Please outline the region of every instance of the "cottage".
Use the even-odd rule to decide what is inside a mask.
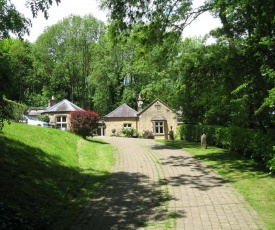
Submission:
[[[76,111],[83,110],[83,109],[77,106],[71,102],[66,99],[63,100],[58,103],[57,103],[52,99],[51,103],[50,104],[51,106],[49,107],[43,112],[40,114],[47,114],[49,117],[49,124],[57,128],[64,130],[70,129],[70,115],[69,115],[72,111]]]
[[[168,134],[175,133],[178,120],[178,115],[167,105],[159,99],[155,100],[145,108],[142,109],[143,100],[139,96],[138,103],[138,111],[131,108],[128,105],[124,104],[120,106],[109,114],[105,116],[105,124],[106,128],[105,133],[108,136],[112,135],[112,130],[120,131],[124,127],[130,127],[136,129],[140,134],[144,131],[148,130],[153,132],[156,139],[168,139]]]
[[[112,130],[120,131],[123,127],[129,127],[133,128],[137,130],[137,111],[129,107],[128,105],[124,104],[123,104],[107,115],[105,117],[105,127],[106,125],[105,135],[109,136],[112,134]]]

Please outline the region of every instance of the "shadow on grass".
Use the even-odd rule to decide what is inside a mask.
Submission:
[[[94,138],[89,137],[89,138],[84,139],[89,142],[101,144],[106,145],[106,144],[109,145],[109,143],[102,141],[99,139],[97,138],[99,137],[92,137]]]
[[[82,174],[78,168],[64,166],[59,158],[50,156],[40,149],[31,147],[21,142],[6,138],[0,134],[0,221],[0,229],[69,229],[72,224],[82,212],[83,208],[92,195],[93,199],[90,203],[87,215],[93,215],[92,224],[88,229],[99,229],[103,226],[117,226],[126,229],[130,226],[134,228],[147,226],[148,222],[161,221],[166,221],[170,214],[165,209],[165,202],[175,198],[171,196],[167,197],[159,188],[158,184],[148,184],[149,178],[143,174],[119,172],[111,174],[94,172],[94,175]],[[185,214],[177,212],[173,217],[182,216]],[[98,185],[105,181],[104,187],[98,188]]]
[[[23,143],[5,137],[0,134],[0,225],[0,229],[46,229],[64,215],[69,209],[73,211],[66,213],[69,215],[79,212],[84,203],[88,193],[100,182],[107,178],[105,175],[95,176],[81,174],[78,168],[64,166],[59,158],[48,155],[40,149],[31,147]],[[66,222],[70,223],[72,216]]]

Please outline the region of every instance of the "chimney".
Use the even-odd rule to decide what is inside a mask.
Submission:
[[[48,102],[48,107],[50,107],[56,104],[56,101],[53,95],[50,100]]]
[[[138,112],[141,112],[142,110],[143,99],[142,98],[140,93],[139,96],[137,100],[137,103],[138,107],[137,105],[138,109]]]

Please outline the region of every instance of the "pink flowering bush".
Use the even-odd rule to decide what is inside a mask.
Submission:
[[[97,124],[100,119],[100,115],[97,112],[88,110],[84,111],[74,111],[70,113],[71,119],[71,130],[72,132],[85,138],[91,134],[93,129],[97,128]]]

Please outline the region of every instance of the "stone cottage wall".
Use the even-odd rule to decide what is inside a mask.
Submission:
[[[67,129],[70,130],[70,114],[66,113],[62,113],[58,114],[48,114],[49,118],[49,121],[50,125],[54,126],[55,128],[56,126],[56,117],[59,116],[66,116],[67,118]]]
[[[117,134],[124,126],[124,124],[131,124],[131,127],[135,129],[137,129],[137,118],[118,118],[106,117],[105,119],[105,123],[106,127],[105,134],[107,136],[111,136],[112,133],[112,129],[115,129]]]
[[[170,130],[171,125],[173,128],[174,134],[176,133],[177,121],[177,114],[173,112],[170,108],[158,101],[154,103],[142,113],[139,116],[138,128],[138,132],[141,134],[144,130],[148,130],[153,131],[153,125],[152,118],[156,116],[161,116],[166,119],[165,130],[165,135],[163,135],[155,136],[156,139],[161,139],[168,138],[168,133]]]

